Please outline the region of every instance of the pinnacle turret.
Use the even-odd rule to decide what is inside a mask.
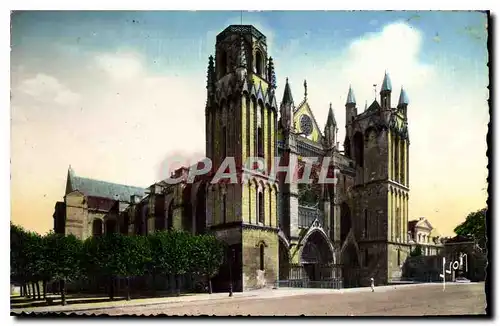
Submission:
[[[331,126],[329,125],[337,126],[335,116],[332,107],[332,103],[330,103],[329,111],[327,120],[326,125],[327,126]]]
[[[293,105],[293,99],[291,90],[288,82],[288,78],[286,78],[286,83],[283,96],[282,105]]]
[[[384,77],[381,90],[381,94],[383,92],[388,92],[392,91],[392,85],[391,80],[386,70]]]
[[[355,105],[356,103],[355,96],[353,91],[351,87],[352,86],[349,86],[348,97],[347,95],[346,105],[353,104]]]
[[[398,107],[401,107],[405,105],[408,105],[409,103],[408,97],[406,92],[402,86],[401,89],[401,90],[398,103]]]

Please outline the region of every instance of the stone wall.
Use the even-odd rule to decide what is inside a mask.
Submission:
[[[242,268],[243,290],[267,287],[273,287],[278,277],[279,260],[278,253],[279,247],[278,236],[275,230],[260,228],[244,228],[242,232]],[[260,246],[264,244],[264,269],[261,271],[260,260]]]

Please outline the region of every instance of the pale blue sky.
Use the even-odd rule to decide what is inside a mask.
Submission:
[[[34,230],[45,231],[51,227],[54,203],[63,196],[67,166],[71,164],[78,175],[146,187],[167,175],[161,166],[174,152],[193,157],[205,153],[204,114],[207,58],[214,52],[215,38],[228,24],[240,24],[240,12],[112,12],[19,12],[12,15],[11,85],[12,89],[12,219]],[[489,118],[487,104],[488,90],[486,15],[478,12],[268,12],[243,12],[243,24],[253,24],[268,37],[268,52],[274,59],[280,93],[286,76],[290,78],[294,99],[299,103],[303,93],[303,80],[307,78],[309,101],[319,125],[323,128],[331,101],[339,127],[339,140],[344,138],[344,105],[349,85],[353,87],[360,111],[373,101],[373,84],[381,84],[385,69],[392,76],[394,104],[403,84],[409,96],[410,166],[410,218],[425,216],[446,235],[468,212],[484,207],[486,198],[486,135]]]

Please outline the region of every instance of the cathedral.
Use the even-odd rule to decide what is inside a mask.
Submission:
[[[207,74],[206,125],[206,156],[216,168],[228,157],[234,157],[239,175],[246,174],[238,183],[210,182],[216,171],[196,176],[192,183],[187,181],[190,167],[184,167],[175,171],[171,177],[182,180],[176,184],[160,181],[145,189],[80,177],[69,167],[64,201],[56,203],[54,218],[55,232],[75,235],[82,239],[110,232],[129,234],[145,234],[164,229],[181,229],[196,234],[211,232],[228,244],[228,258],[214,281],[214,287],[225,288],[229,282],[228,265],[232,266],[232,280],[237,291],[294,284],[310,284],[343,280],[343,286],[368,286],[372,277],[377,285],[387,284],[401,276],[401,268],[410,250],[408,230],[409,166],[409,140],[407,114],[408,99],[405,91],[401,89],[397,105],[393,105],[391,80],[388,74],[384,76],[379,98],[359,113],[353,90],[349,87],[345,104],[346,136],[341,147],[337,137],[338,127],[331,104],[324,129],[319,126],[308,103],[306,82],[304,98],[296,104],[287,79],[282,95],[276,94],[276,79],[273,59],[269,54],[265,36],[251,25],[231,25],[216,36],[215,57],[209,57]],[[318,183],[317,169],[311,172],[312,183],[286,182],[282,175],[273,175],[268,168],[279,164],[294,173],[288,162],[297,161],[299,173],[303,173],[310,157],[331,158],[331,167],[337,171],[336,185]],[[250,157],[260,157],[265,163],[266,168],[259,170],[248,169],[244,163]]]

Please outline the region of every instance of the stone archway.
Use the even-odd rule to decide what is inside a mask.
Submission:
[[[354,244],[355,243],[349,242],[345,248],[342,253],[342,261],[343,271],[342,271],[344,278],[344,287],[348,288],[351,287],[357,287],[358,285],[360,268],[359,261],[358,252]]]
[[[279,242],[279,280],[287,280],[289,279],[290,267],[290,257],[289,250],[287,246],[284,241],[280,239],[278,242]]]
[[[310,281],[318,281],[331,278],[332,276],[332,266],[334,263],[334,254],[326,236],[319,230],[314,230],[309,235],[301,252],[300,260],[306,274]]]

